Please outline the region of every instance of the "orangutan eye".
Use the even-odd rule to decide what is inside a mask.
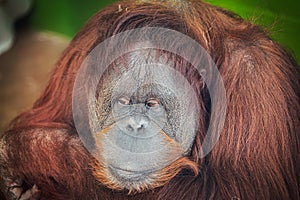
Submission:
[[[156,108],[160,106],[160,103],[158,99],[154,98],[149,98],[146,102],[146,107],[149,108]]]
[[[130,103],[130,98],[128,97],[122,96],[124,97],[120,97],[118,100],[118,103],[122,105],[129,105]]]

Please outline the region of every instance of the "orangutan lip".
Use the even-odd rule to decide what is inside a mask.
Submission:
[[[109,169],[113,175],[122,177],[123,178],[131,180],[138,180],[142,179],[148,174],[152,172],[152,171],[149,170],[145,171],[136,171],[124,169],[118,167],[110,166],[109,165]]]
[[[136,171],[124,169],[118,167],[110,166],[109,168],[118,172],[124,173],[127,174],[142,174],[145,172],[140,171]]]

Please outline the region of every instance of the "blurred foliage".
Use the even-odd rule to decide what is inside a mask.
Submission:
[[[300,5],[300,1],[294,0],[287,0],[283,1],[277,0],[215,0],[207,0],[207,2],[225,8],[234,12],[238,14],[245,19],[249,20],[266,28],[274,39],[276,40],[288,50],[292,52],[297,59],[298,63],[300,63],[300,11],[299,13]]]
[[[48,30],[58,32],[66,35],[72,37],[76,34],[87,20],[100,9],[111,3],[116,0],[35,0],[34,3],[32,12],[30,16],[30,22],[35,28]]]

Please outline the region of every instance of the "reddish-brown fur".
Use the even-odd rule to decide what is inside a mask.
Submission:
[[[236,15],[196,0],[187,1],[183,3],[174,0],[160,1],[127,1],[113,4],[96,14],[83,28],[72,41],[57,64],[45,91],[31,110],[20,115],[2,137],[5,152],[1,152],[1,176],[7,178],[16,178],[24,180],[24,187],[29,188],[36,184],[40,189],[42,199],[185,199],[300,199],[300,74],[294,59],[275,42],[267,36],[266,32],[259,27],[243,20]],[[203,46],[212,57],[221,73],[225,86],[228,105],[224,128],[218,142],[212,151],[204,158],[200,158],[199,154],[203,137],[203,129],[196,137],[190,158],[198,163],[200,173],[196,176],[185,175],[184,171],[159,188],[130,196],[125,192],[107,189],[95,180],[90,166],[91,156],[84,148],[77,134],[72,117],[72,91],[77,71],[87,54],[98,44],[112,35],[122,31],[145,26],[170,28],[190,36]],[[2,186],[4,193],[7,188]]]

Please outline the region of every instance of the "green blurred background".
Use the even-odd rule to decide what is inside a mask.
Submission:
[[[237,13],[244,18],[250,20],[267,28],[270,32],[272,37],[293,53],[296,57],[299,64],[300,58],[300,47],[299,43],[300,39],[300,14],[299,10],[300,0],[233,0],[206,0],[210,3],[228,9]],[[29,18],[29,22],[32,27],[42,30],[47,30],[57,32],[65,35],[69,37],[73,37],[83,24],[95,13],[100,9],[115,1],[113,0],[36,0],[33,4],[33,8]]]

